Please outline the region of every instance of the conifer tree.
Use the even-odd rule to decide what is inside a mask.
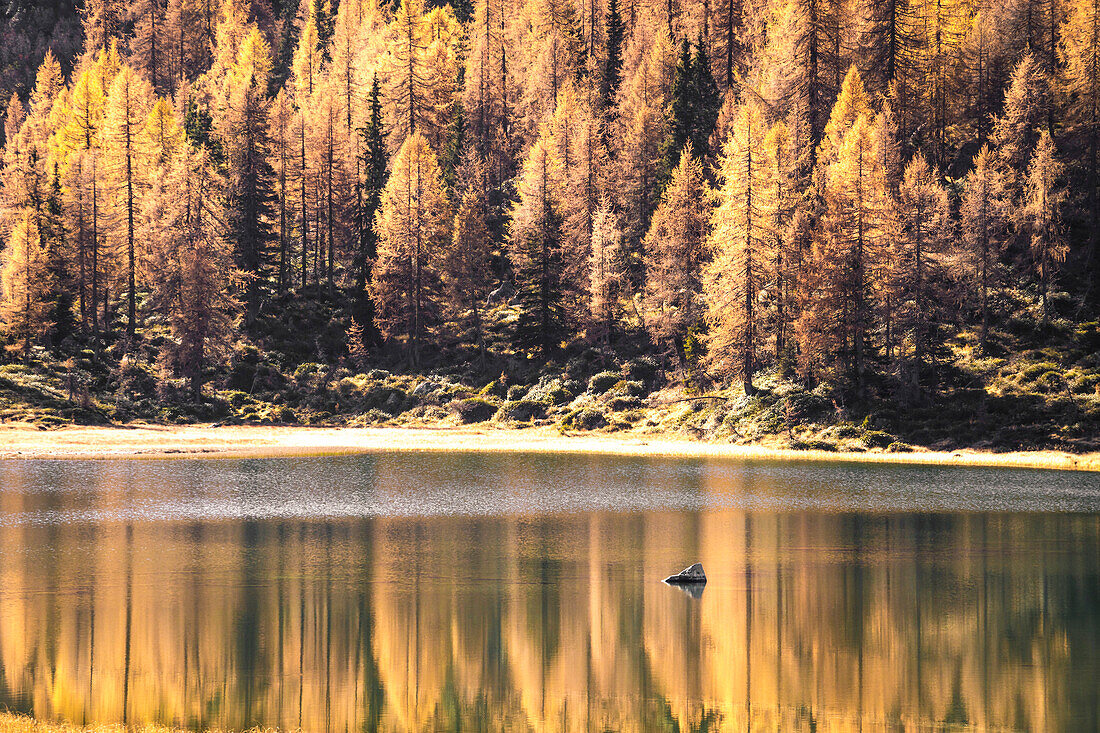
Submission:
[[[128,65],[124,65],[114,79],[107,97],[103,136],[106,169],[111,173],[113,194],[119,213],[116,217],[115,241],[125,248],[127,308],[126,335],[131,341],[135,334],[137,311],[137,281],[136,277],[137,257],[135,234],[135,217],[144,185],[146,141],[144,134],[145,121],[153,105],[153,91],[150,83],[138,76]]]
[[[752,381],[763,336],[765,315],[759,301],[759,292],[776,277],[773,271],[775,238],[773,231],[777,201],[765,144],[768,131],[761,110],[751,102],[740,107],[729,138],[724,147],[719,174],[719,186],[707,244],[712,257],[704,272],[703,289],[707,304],[708,336],[708,354],[719,369],[739,376],[747,394],[755,393]]]
[[[1021,196],[1026,175],[1028,162],[1038,140],[1040,130],[1046,121],[1046,106],[1049,102],[1049,90],[1046,76],[1031,54],[1025,54],[1012,73],[1012,81],[1005,95],[1003,111],[994,121],[991,140],[1003,170],[1007,174],[1015,196]]]
[[[387,158],[379,82],[376,75],[372,81],[369,103],[370,109],[366,126],[359,131],[363,142],[360,166],[363,178],[358,196],[359,206],[359,246],[355,264],[357,287],[362,290],[370,279],[377,248],[377,238],[374,223],[381,201],[382,194],[387,182]]]
[[[1068,20],[1062,29],[1061,59],[1065,69],[1066,86],[1072,101],[1067,107],[1069,121],[1074,125],[1073,133],[1083,151],[1081,166],[1084,170],[1085,197],[1087,208],[1089,258],[1095,266],[1100,242],[1100,0],[1072,0]]]
[[[221,135],[226,145],[228,178],[226,202],[228,235],[235,245],[235,260],[237,268],[244,274],[245,298],[247,322],[251,324],[258,315],[261,297],[270,277],[274,175],[269,158],[271,144],[268,126],[268,100],[266,96],[270,63],[268,46],[257,29],[253,28],[241,45],[238,57],[227,78],[224,120]]]
[[[292,198],[293,182],[296,175],[293,130],[294,112],[286,88],[281,88],[270,104],[268,126],[271,143],[271,166],[276,177],[275,195],[278,209],[278,288],[280,293],[289,288],[293,279],[290,246],[294,202]]]
[[[135,0],[128,9],[128,15],[133,27],[133,36],[130,41],[130,63],[151,85],[156,93],[167,91],[167,55],[164,47],[165,27],[164,9],[159,0]]]
[[[186,141],[184,133],[174,108],[166,98],[159,98],[154,105],[145,121],[144,130],[144,140],[149,146],[149,163],[158,167],[168,167],[177,155],[181,153]]]
[[[949,311],[944,302],[943,282],[947,279],[943,267],[950,232],[950,222],[947,193],[923,155],[918,154],[908,165],[898,193],[898,212],[900,216],[900,235],[894,249],[897,260],[893,265],[896,273],[895,282],[898,303],[897,329],[903,336],[903,348],[899,350],[898,358],[902,381],[912,397],[920,397],[927,383],[926,375],[932,359],[944,337],[943,329],[946,315]]]
[[[613,106],[616,94],[621,81],[622,65],[622,53],[625,34],[625,26],[620,12],[618,0],[609,0],[606,21],[606,57],[601,81],[600,96],[603,108],[607,109]]]
[[[207,151],[187,148],[156,176],[142,209],[143,239],[148,243],[142,257],[142,273],[150,291],[148,308],[163,317],[172,330],[161,349],[162,365],[168,370],[188,380],[193,398],[199,398],[206,366],[226,355],[237,323],[239,304],[235,296],[239,274],[233,264],[232,252],[223,239],[221,222],[225,219],[221,189]]]
[[[1062,209],[1066,193],[1059,185],[1065,168],[1058,159],[1054,144],[1048,131],[1043,129],[1028,168],[1025,191],[1023,216],[1027,224],[1031,256],[1038,276],[1042,319],[1045,324],[1049,317],[1049,289],[1057,267],[1066,258],[1067,250],[1062,233]]]
[[[532,147],[524,163],[518,186],[518,200],[512,212],[509,254],[516,271],[518,314],[515,327],[515,339],[517,346],[545,358],[557,350],[566,332],[565,295],[571,284],[566,281],[562,231],[562,199],[564,175],[563,165],[556,153],[557,146],[552,135],[544,132]]]
[[[594,216],[588,268],[588,320],[587,335],[590,340],[605,346],[610,345],[617,316],[617,299],[620,291],[623,271],[622,262],[622,232],[615,213],[605,197]]]
[[[485,349],[481,307],[489,293],[494,279],[491,264],[493,241],[487,223],[488,215],[486,193],[476,179],[464,195],[455,216],[452,242],[447,250],[443,268],[451,314],[450,318],[465,329],[471,330],[483,361]]]
[[[43,297],[49,285],[46,281],[48,273],[45,253],[41,245],[39,232],[30,213],[24,212],[13,229],[3,252],[0,267],[0,296],[0,316],[10,337],[23,340],[25,358],[29,359],[31,348],[35,340],[41,338],[47,327],[48,304]]]
[[[613,161],[617,199],[623,215],[627,265],[630,280],[639,286],[644,268],[641,244],[649,227],[650,219],[660,200],[655,185],[656,171],[661,159],[660,146],[666,131],[664,112],[675,64],[675,55],[671,40],[660,28],[644,49],[636,49],[646,39],[638,32],[631,44],[631,51],[641,55],[638,65],[624,81],[619,93],[618,114],[611,143],[615,154]]]
[[[503,30],[506,23],[504,2],[500,0],[478,0],[474,9],[474,16],[468,30],[470,47],[465,76],[465,91],[463,102],[470,139],[482,160],[488,160],[493,152],[507,147],[506,137],[510,112],[507,60],[508,55],[507,38]]]
[[[721,100],[704,47],[700,44],[693,57],[689,42],[683,40],[681,47],[680,58],[677,66],[667,113],[668,132],[661,146],[661,162],[659,170],[658,188],[663,189],[679,159],[685,144],[690,142],[694,153],[705,160],[708,154],[708,140],[717,121]]]
[[[987,146],[983,146],[974,161],[974,167],[964,180],[960,208],[960,226],[965,259],[969,265],[978,292],[980,319],[979,346],[984,352],[988,337],[990,317],[990,291],[998,284],[1000,264],[1012,214],[1012,198],[1005,175],[1000,169],[996,157]]]
[[[389,29],[391,40],[388,54],[382,62],[386,84],[385,97],[390,122],[391,145],[398,148],[406,137],[418,131],[429,141],[441,142],[441,120],[447,109],[439,107],[440,98],[436,87],[442,84],[452,85],[457,73],[452,52],[441,42],[433,40],[422,0],[402,0]]]
[[[300,33],[297,46],[293,58],[293,70],[297,103],[301,106],[308,104],[309,97],[313,94],[315,85],[319,80],[323,62],[320,46],[317,12],[317,3],[307,0],[309,9],[305,24]]]
[[[443,188],[436,156],[423,135],[415,132],[406,138],[394,160],[393,169],[382,195],[375,226],[378,236],[378,255],[372,270],[369,290],[375,309],[377,326],[388,340],[405,339],[413,367],[420,366],[421,345],[439,320],[442,295],[442,261],[451,236],[450,206]]]
[[[656,341],[673,347],[682,367],[687,368],[686,343],[691,330],[700,324],[705,312],[701,284],[709,224],[708,198],[701,163],[690,148],[686,146],[653,218],[644,242],[646,273],[645,299],[647,304],[646,327]]]
[[[804,368],[815,374],[848,382],[860,398],[866,397],[869,340],[874,326],[873,274],[879,265],[882,251],[883,200],[881,163],[877,156],[872,119],[865,112],[857,118],[843,138],[834,163],[826,170],[823,190],[825,209],[815,243],[814,267],[817,279],[808,308],[802,313],[799,328]]]
[[[4,124],[5,137],[4,138],[6,144],[15,140],[18,135],[26,116],[25,110],[17,93],[13,92],[5,111]]]

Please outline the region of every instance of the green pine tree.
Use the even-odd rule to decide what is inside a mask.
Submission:
[[[683,40],[671,92],[671,100],[666,114],[668,131],[661,145],[661,159],[657,175],[657,191],[663,191],[680,159],[680,155],[686,143],[690,143],[695,155],[704,161],[709,154],[708,141],[716,123],[721,105],[721,97],[712,73],[706,51],[700,42],[693,57],[690,42]]]
[[[625,31],[625,26],[619,8],[618,0],[609,0],[606,22],[606,59],[604,71],[601,83],[600,95],[605,109],[611,108],[614,104],[616,94],[621,81],[622,65],[622,54]]]

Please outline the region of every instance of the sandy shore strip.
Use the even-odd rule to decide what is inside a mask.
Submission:
[[[1100,471],[1100,453],[1074,454],[1050,451],[997,453],[967,450],[948,452],[917,451],[912,453],[799,451],[766,447],[711,443],[668,435],[616,434],[593,434],[563,435],[553,428],[504,429],[465,427],[415,428],[393,427],[361,428],[322,428],[279,426],[173,426],[139,425],[120,427],[70,427],[46,431],[27,425],[0,425],[0,459],[67,459],[300,456],[418,450],[431,451],[580,453],[635,456],[834,461],[1029,468]]]

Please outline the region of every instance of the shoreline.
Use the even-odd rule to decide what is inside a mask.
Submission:
[[[391,427],[220,426],[200,425],[172,426],[139,424],[107,427],[76,426],[43,431],[29,425],[0,425],[0,459],[86,459],[252,458],[337,455],[406,451],[445,452],[573,453],[676,458],[710,458],[735,460],[824,461],[910,465],[930,465],[1100,471],[1100,452],[1076,454],[1053,451],[1023,451],[1000,453],[963,449],[949,452],[917,451],[907,453],[804,451],[758,445],[709,443],[675,435],[630,433],[607,434],[593,433],[561,434],[555,428]]]

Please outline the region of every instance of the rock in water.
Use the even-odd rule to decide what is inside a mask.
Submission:
[[[664,582],[670,584],[705,584],[707,580],[701,563],[696,563],[677,574],[667,577]]]

